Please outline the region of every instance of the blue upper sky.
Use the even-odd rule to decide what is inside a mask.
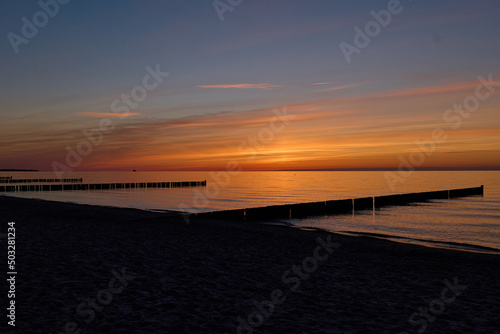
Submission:
[[[15,54],[6,36],[7,32],[19,33],[22,26],[21,17],[31,18],[40,8],[36,1],[26,2],[8,0],[1,3],[1,26],[4,37],[0,48],[1,87],[2,101],[21,96],[26,100],[65,96],[88,96],[117,93],[137,83],[147,65],[159,64],[171,74],[168,86],[162,87],[172,94],[188,93],[189,97],[176,96],[175,101],[182,104],[187,99],[203,102],[220,98],[207,97],[195,87],[206,84],[267,83],[290,86],[287,90],[293,93],[296,86],[317,82],[357,83],[383,79],[386,85],[413,85],[414,77],[435,74],[466,77],[487,66],[496,66],[500,55],[500,2],[492,0],[470,1],[402,1],[403,10],[360,55],[353,55],[353,63],[347,64],[339,47],[342,41],[353,43],[354,26],[361,26],[372,19],[369,13],[387,8],[387,1],[363,1],[293,0],[253,1],[245,0],[231,12],[224,12],[224,22],[220,21],[211,1],[181,0],[157,1],[72,1],[60,6],[59,13],[47,23],[27,45],[21,44],[19,54]],[[252,97],[252,92],[242,92],[237,96],[230,92],[232,98]]]

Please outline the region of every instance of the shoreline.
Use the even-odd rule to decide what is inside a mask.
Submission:
[[[17,331],[33,333],[60,333],[68,322],[89,333],[238,333],[238,328],[250,328],[253,333],[385,333],[416,332],[420,327],[409,322],[409,318],[421,307],[429,307],[430,302],[439,298],[446,281],[466,285],[467,289],[431,321],[419,315],[415,318],[427,323],[429,333],[440,332],[469,333],[498,331],[495,310],[500,309],[500,274],[498,270],[500,258],[496,255],[426,247],[366,237],[356,237],[315,230],[303,230],[286,226],[225,221],[193,219],[188,226],[179,214],[38,200],[1,196],[0,205],[3,221],[16,221],[18,275],[17,312]],[[93,309],[86,302],[105,290],[114,274],[124,268],[134,278],[108,305],[105,299]],[[255,306],[272,299],[272,293],[279,290],[285,293],[283,302],[274,304],[272,313],[257,326],[250,326],[251,316],[264,311]],[[328,258],[311,267],[311,256],[321,243],[330,239],[339,246]],[[78,315],[78,308],[86,316],[93,310],[94,319]],[[297,265],[302,269],[295,276],[294,271]]]
[[[255,221],[245,222],[249,224],[276,226],[282,226],[307,231],[315,231],[357,238],[361,237],[392,242],[405,245],[415,245],[423,247],[463,252],[477,253],[481,254],[500,255],[500,249],[480,245],[457,243],[452,243],[444,241],[433,241],[422,239],[410,239],[393,235],[377,235],[376,233],[347,231],[328,231],[327,229],[311,227],[302,227],[277,219],[270,219],[262,221]],[[88,204],[84,204],[68,201],[65,202],[35,198],[13,197],[4,194],[0,196],[0,201],[3,196],[11,198],[16,198],[36,201],[71,204],[85,206],[113,209],[136,210],[147,213],[163,214],[183,217],[185,214],[195,217],[195,214],[180,211],[163,209],[147,209],[102,205]],[[236,223],[246,223],[240,221],[228,219],[206,219],[209,220],[226,221]],[[194,218],[202,221],[203,219]],[[406,241],[397,241],[403,239]]]
[[[417,245],[430,248],[443,249],[484,254],[500,255],[500,249],[492,247],[468,243],[461,243],[446,241],[418,239],[388,234],[380,234],[372,232],[342,231],[329,231],[328,229],[300,226],[282,220],[282,218],[268,218],[270,219],[248,221],[247,223],[270,225],[278,225],[282,224],[292,228],[296,228],[306,230],[315,229],[329,233],[354,237],[363,237],[372,238],[376,240],[386,240],[400,244]],[[179,215],[184,217],[187,215],[193,219],[221,220],[225,221],[244,222],[239,219],[233,217],[235,212],[243,212],[243,211],[267,209],[267,207],[255,207],[244,209],[234,209],[202,212],[198,214],[176,210],[150,208],[152,209],[137,208],[122,206],[115,206],[80,203],[71,201],[60,201],[49,199],[33,198],[10,196],[7,194],[0,194],[0,198],[4,197],[59,203],[65,203],[79,205],[85,205],[93,207],[128,209],[146,212]],[[317,203],[296,203],[279,205],[276,207],[282,207],[305,206]],[[230,213],[227,217],[216,215],[221,213]],[[432,191],[419,194],[444,192],[442,191]],[[466,190],[483,188],[484,186],[479,187],[467,188]],[[331,213],[326,215],[333,217],[338,214]],[[346,200],[344,199],[330,201],[333,202],[337,201],[341,202]],[[412,195],[414,194],[402,194],[402,196]],[[469,197],[476,197],[477,195],[466,196]],[[458,189],[459,192],[465,189]],[[339,215],[344,215],[344,213],[339,213]],[[396,204],[394,207],[401,206]]]

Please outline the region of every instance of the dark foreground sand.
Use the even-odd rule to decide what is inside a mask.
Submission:
[[[305,231],[284,227],[232,222],[193,221],[188,226],[181,217],[132,210],[0,197],[1,246],[5,259],[7,222],[15,220],[17,244],[16,331],[6,326],[7,318],[3,315],[0,333],[292,333],[419,333],[500,333],[500,256],[434,249],[365,238],[355,238],[314,231]],[[6,284],[2,284],[2,308],[6,314]]]

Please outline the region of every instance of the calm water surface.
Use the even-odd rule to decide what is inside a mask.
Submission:
[[[137,208],[148,210],[183,210],[198,212],[339,199],[457,188],[485,185],[485,196],[446,200],[439,200],[410,206],[385,208],[375,211],[357,212],[357,214],[316,217],[286,221],[297,226],[319,228],[336,232],[377,236],[401,242],[422,244],[437,247],[457,248],[481,251],[500,250],[500,171],[472,171],[454,172],[416,172],[392,189],[386,181],[385,172],[244,172],[230,176],[215,172],[80,172],[65,174],[65,178],[82,177],[85,183],[186,181],[207,180],[207,188],[147,189],[130,189],[95,191],[35,192],[2,194],[11,196],[90,204]],[[55,178],[54,174],[49,172],[0,172],[0,176],[12,176],[16,178]]]

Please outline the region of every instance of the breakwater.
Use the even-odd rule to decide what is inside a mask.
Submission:
[[[107,183],[85,184],[81,183],[61,184],[32,184],[0,185],[0,192],[14,192],[37,191],[74,191],[79,190],[83,191],[88,190],[108,190],[123,189],[146,188],[178,188],[191,187],[206,186],[206,181],[180,181],[178,182],[150,182],[128,183]]]
[[[315,216],[352,213],[356,211],[365,210],[373,210],[384,207],[404,205],[436,199],[448,199],[478,195],[482,196],[484,193],[484,186],[468,188],[446,190],[381,196],[359,198],[335,200],[305,203],[268,206],[264,207],[197,213],[196,216],[201,218],[216,219],[223,219],[249,221],[258,221],[274,219],[284,219],[303,218],[311,216]]]

